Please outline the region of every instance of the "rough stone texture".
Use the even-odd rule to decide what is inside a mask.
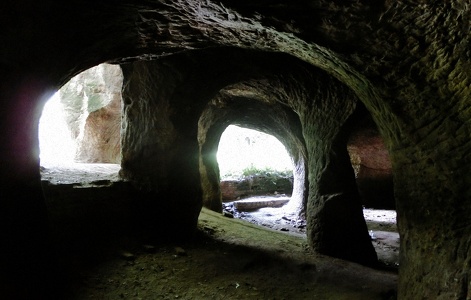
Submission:
[[[120,160],[120,144],[119,135],[121,116],[121,90],[123,77],[120,67],[108,64],[101,64],[75,76],[60,89],[60,101],[64,106],[67,124],[74,140],[76,145],[75,162],[118,163]]]
[[[208,105],[203,113],[199,122],[199,137],[201,156],[200,166],[202,177],[203,190],[207,194],[203,197],[210,208],[220,211],[219,171],[216,158],[217,148],[221,134],[230,123],[258,130],[275,136],[284,144],[293,161],[294,167],[292,197],[288,209],[297,214],[304,214],[304,206],[308,196],[305,191],[306,179],[305,147],[299,119],[294,112],[287,107],[276,102],[285,102],[289,101],[283,94],[279,95],[270,91],[265,81],[245,83],[241,86],[233,85],[221,91],[220,95]],[[212,203],[217,203],[213,208]],[[258,70],[251,70],[252,73]]]
[[[388,151],[375,125],[367,115],[364,121],[359,122],[358,126],[352,133],[348,140],[347,148],[355,171],[357,185],[360,193],[363,205],[367,207],[393,209],[395,209],[395,201],[393,187],[393,173]]]
[[[22,0],[0,3],[2,45],[0,49],[0,131],[0,161],[2,240],[11,242],[2,244],[2,269],[15,269],[6,285],[26,281],[30,284],[20,288],[25,296],[40,297],[34,287],[47,288],[47,280],[38,284],[48,264],[46,211],[39,182],[37,127],[40,112],[47,95],[81,71],[105,61],[121,62],[151,59],[197,49],[221,50],[225,46],[269,52],[281,52],[320,69],[325,73],[306,72],[320,80],[328,74],[339,81],[290,107],[298,114],[307,151],[309,182],[307,208],[309,239],[313,249],[346,258],[337,243],[340,220],[355,230],[362,226],[354,178],[345,147],[349,129],[344,124],[353,110],[352,101],[343,101],[352,93],[365,105],[377,125],[391,156],[401,244],[401,256],[398,295],[399,299],[465,299],[471,297],[470,271],[471,252],[471,179],[469,167],[471,161],[470,122],[471,69],[470,34],[471,7],[467,1],[313,1],[293,2],[260,0],[254,1],[148,1],[142,0],[89,2],[80,0],[39,2]],[[163,99],[210,99],[220,91],[212,81],[200,82],[197,86],[210,85],[205,96],[183,84],[189,79],[176,73],[179,90],[172,86],[160,86],[166,94],[159,98],[155,119],[146,112],[146,103],[155,97],[133,98],[129,103],[129,121],[122,130],[129,143],[123,151],[123,172],[138,185],[171,192],[173,203],[190,206],[187,216],[171,209],[173,217],[182,219],[182,228],[194,226],[198,208],[202,203],[199,169],[198,119],[205,106],[193,107],[193,101],[173,101],[172,110]],[[11,257],[24,258],[18,266],[8,265]],[[178,190],[168,182],[178,181],[189,189]],[[215,60],[214,64],[227,63],[234,58]],[[223,77],[233,69],[228,68],[218,76]],[[143,81],[139,86],[143,95],[146,85]],[[289,86],[290,96],[299,90]],[[205,73],[211,73],[211,66],[204,66]],[[273,65],[288,60],[280,57]],[[279,86],[273,79],[266,85]],[[154,81],[163,82],[162,78],[152,76]],[[295,80],[304,87],[304,78]],[[177,177],[184,169],[187,173],[181,178]],[[181,172],[172,171],[165,162]],[[136,71],[133,76],[147,77]],[[364,246],[352,251],[357,255]],[[138,122],[141,114],[147,121]]]
[[[112,101],[104,107],[90,113],[85,122],[84,133],[82,138],[77,146],[78,147],[75,160],[78,162],[95,163],[120,163],[121,159],[120,134],[121,124],[121,94],[119,93],[118,97],[113,97]]]
[[[197,217],[202,205],[198,157],[197,126],[198,106],[196,100],[199,96],[188,69],[175,59],[166,61],[140,62],[123,66],[124,81],[123,96],[123,118],[121,135],[122,145],[122,165],[121,176],[133,182],[141,194],[138,201],[149,207],[147,211],[160,214],[149,225],[160,231],[169,223],[177,221],[178,225],[172,229],[175,236],[189,237],[196,227]]]

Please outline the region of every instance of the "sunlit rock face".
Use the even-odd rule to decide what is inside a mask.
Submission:
[[[86,162],[117,163],[120,159],[120,144],[119,139],[121,112],[121,101],[122,73],[120,67],[107,64],[102,64],[85,71],[74,77],[60,89],[60,101],[64,108],[66,121],[76,145],[75,162]]]
[[[121,92],[113,94],[111,101],[105,106],[90,113],[86,119],[83,131],[83,135],[78,142],[75,161],[87,163],[119,163],[121,159],[120,134],[121,126]]]

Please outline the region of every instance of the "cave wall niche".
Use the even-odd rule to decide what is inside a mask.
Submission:
[[[356,181],[363,205],[368,208],[385,209],[395,209],[395,203],[392,166],[389,153],[379,132],[376,125],[369,114],[365,112],[365,116],[360,119],[353,127],[347,143],[347,147],[351,162],[355,172]]]

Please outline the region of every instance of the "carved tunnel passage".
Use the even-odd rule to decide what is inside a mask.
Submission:
[[[213,178],[219,178],[216,155],[220,137],[228,125],[234,124],[257,130],[277,137],[286,148],[295,165],[293,172],[294,179],[292,197],[290,203],[292,210],[302,214],[306,198],[305,188],[306,184],[305,163],[305,144],[300,129],[299,119],[296,114],[284,106],[275,103],[265,104],[258,99],[260,91],[245,91],[243,86],[230,91],[224,89],[218,97],[209,104],[204,111],[199,121],[199,137],[201,156],[200,165],[202,176],[204,199],[204,204],[214,210],[221,211],[221,194],[218,179],[214,180]],[[234,97],[232,93],[238,94],[249,93],[251,98],[246,98],[241,95]],[[291,132],[292,128],[296,128],[298,132]]]
[[[202,205],[221,212],[221,196],[216,155],[219,138],[228,124],[236,124],[258,130],[275,136],[284,144],[295,165],[292,197],[288,208],[300,216],[307,216],[310,244],[319,252],[371,265],[377,260],[369,239],[346,145],[351,127],[360,113],[354,111],[357,101],[351,90],[325,74],[289,56],[228,49],[221,51],[192,52],[154,61],[124,64],[123,112],[121,127],[122,167],[120,173],[126,179],[139,185],[141,190],[155,190],[159,193],[143,193],[140,198],[144,206],[151,205],[150,211],[165,210],[171,212],[179,211],[182,221],[181,233],[190,233]],[[110,140],[110,132],[97,130],[99,140],[116,141],[116,136]],[[351,246],[347,252],[335,241],[339,237]],[[121,117],[115,113],[111,123],[117,129],[116,120]],[[209,61],[225,60],[223,67]],[[115,149],[116,142],[111,146],[105,145],[104,149]],[[188,208],[181,213],[182,204]],[[156,196],[164,200],[151,200]],[[173,181],[181,184],[173,187]],[[191,153],[199,153],[197,158]],[[342,222],[335,221],[340,217]]]
[[[100,64],[79,74],[66,83],[48,102],[44,107],[40,122],[39,132],[41,152],[41,164],[60,163],[62,158],[69,163],[119,163],[121,159],[120,139],[121,115],[121,103],[122,73],[119,66],[107,64]]]
[[[278,99],[279,95],[269,89],[276,87],[269,80],[258,82],[246,81],[229,85],[218,92],[204,109],[198,122],[199,159],[202,187],[203,205],[215,211],[221,211],[221,196],[219,172],[216,158],[217,148],[221,134],[229,124],[236,124],[274,135],[284,144],[294,164],[292,197],[285,209],[304,219],[309,187],[306,164],[307,152],[301,125],[298,114],[289,107],[290,99]],[[75,161],[82,162],[117,163],[120,156],[120,142],[121,94],[122,76],[118,66],[101,65],[75,77],[60,90],[61,102],[67,112],[67,128],[73,132],[73,137],[78,146]],[[366,160],[375,154],[361,152],[370,141],[364,141],[366,136],[357,130],[375,131],[375,125],[368,116],[367,110],[362,109],[353,128],[359,127],[356,131],[352,129],[348,141],[350,160],[357,161],[356,170],[357,184],[359,184],[362,204],[367,206],[380,207],[385,204],[394,207],[393,201],[378,203],[378,199],[369,200],[364,195],[377,185],[377,180],[365,176],[358,178],[367,164]],[[381,200],[387,192],[380,186],[374,193]],[[362,189],[361,180],[373,181]],[[379,151],[385,151],[384,146],[380,146]],[[369,145],[376,149],[378,145]],[[361,125],[366,122],[371,125]]]
[[[93,162],[110,162],[105,156],[122,146],[122,167],[120,173],[126,179],[139,184],[143,190],[159,190],[161,201],[150,200],[156,195],[144,193],[140,198],[154,210],[180,211],[181,199],[193,200],[187,203],[182,221],[189,223],[180,230],[190,232],[202,205],[216,211],[222,211],[219,171],[216,158],[217,148],[221,134],[229,124],[237,124],[276,136],[286,148],[294,163],[293,191],[288,209],[300,216],[306,216],[312,246],[319,252],[367,264],[374,263],[376,256],[369,240],[361,209],[361,202],[356,186],[346,146],[351,127],[360,113],[354,113],[357,100],[350,90],[329,76],[285,55],[256,53],[228,48],[224,51],[192,52],[154,61],[124,64],[123,116],[116,112],[122,95],[117,92],[115,83],[107,108],[102,108],[90,115],[83,129],[75,129],[75,136],[89,135],[88,141],[96,142],[82,147],[97,152],[87,156],[83,150],[77,153]],[[103,88],[85,80],[80,89],[81,96],[89,102],[78,101],[76,96],[69,96],[71,107],[78,107],[78,113],[68,114],[78,119],[83,108],[99,102],[97,95]],[[341,236],[351,247],[348,251],[340,250],[342,246],[335,243],[333,236]],[[223,67],[209,62],[216,59],[227,61]],[[188,188],[172,187],[173,180]],[[121,143],[116,143],[119,131],[121,127]],[[201,74],[202,66],[213,68]],[[195,199],[195,193],[201,193],[201,200]],[[66,88],[77,89],[76,83]],[[341,215],[342,223],[335,221]],[[120,81],[120,76],[110,76]],[[197,158],[190,153],[199,153]]]

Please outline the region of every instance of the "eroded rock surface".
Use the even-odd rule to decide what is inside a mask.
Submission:
[[[349,138],[347,146],[350,157],[355,173],[357,185],[361,196],[363,205],[367,207],[394,209],[395,203],[393,181],[393,174],[391,162],[388,151],[383,139],[372,121],[368,119],[357,124],[358,128],[354,130]]]
[[[75,161],[86,163],[118,163],[120,159],[121,100],[122,74],[120,67],[107,64],[102,64],[81,73],[74,77],[60,89],[60,101],[63,105],[65,110],[65,116],[68,126],[76,145]]]
[[[469,170],[471,160],[470,123],[471,68],[470,35],[471,6],[465,1],[325,1],[286,3],[282,1],[131,1],[101,1],[92,5],[86,1],[72,0],[68,2],[3,1],[1,5],[0,116],[0,169],[3,240],[12,242],[0,244],[7,270],[18,270],[7,276],[8,295],[20,290],[25,299],[47,293],[47,276],[43,276],[48,264],[48,220],[40,183],[37,131],[40,110],[46,96],[83,70],[103,62],[122,63],[127,73],[122,134],[122,175],[131,181],[139,199],[145,199],[143,207],[159,216],[166,210],[169,219],[178,219],[176,231],[182,237],[195,230],[198,214],[205,198],[218,203],[213,173],[205,183],[200,168],[201,148],[198,123],[206,106],[220,94],[228,96],[243,108],[256,107],[257,115],[287,112],[297,124],[282,136],[294,138],[300,171],[299,200],[306,213],[309,244],[314,251],[370,264],[375,258],[361,212],[361,203],[346,147],[358,102],[363,103],[375,122],[390,154],[401,243],[401,256],[398,298],[465,299],[470,297],[471,192]],[[344,250],[338,239],[347,239],[352,247]],[[21,265],[13,266],[11,257],[17,257]],[[209,175],[216,167],[206,164]],[[32,282],[24,287],[24,275]]]

